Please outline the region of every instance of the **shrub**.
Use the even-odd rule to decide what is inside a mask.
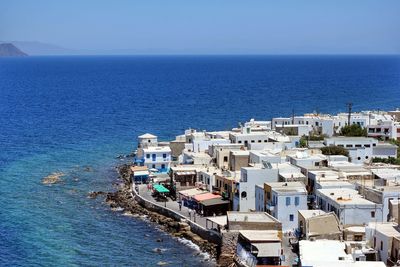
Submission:
[[[351,124],[353,125],[347,125],[342,128],[340,132],[340,135],[353,137],[366,136],[367,136],[367,130],[366,128],[362,128],[360,125],[356,124]]]
[[[327,146],[329,147],[325,147],[321,148],[322,154],[327,155],[343,155],[348,157],[349,155],[349,153],[345,148],[336,146]]]

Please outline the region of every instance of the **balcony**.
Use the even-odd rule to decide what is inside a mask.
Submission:
[[[270,202],[266,204],[266,209],[272,212],[273,210],[274,212],[275,204],[271,202]]]

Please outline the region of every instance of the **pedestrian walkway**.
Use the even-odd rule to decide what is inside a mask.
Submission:
[[[192,210],[191,210],[190,214],[188,208],[182,205],[180,209],[179,204],[177,201],[173,201],[170,199],[166,199],[169,201],[165,202],[158,202],[151,196],[152,192],[152,190],[147,188],[147,185],[143,184],[138,186],[138,192],[140,196],[149,201],[157,204],[161,206],[164,206],[180,214],[186,218],[188,220],[195,222],[201,226],[205,228],[206,228],[206,217],[203,217]]]

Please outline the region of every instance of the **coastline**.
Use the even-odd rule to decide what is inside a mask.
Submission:
[[[123,211],[125,215],[135,217],[146,218],[151,222],[155,223],[159,226],[161,230],[170,234],[174,237],[185,239],[193,243],[199,247],[200,251],[208,254],[212,260],[218,262],[219,250],[218,245],[217,245],[206,240],[191,231],[190,225],[183,220],[179,221],[143,207],[135,198],[132,192],[131,187],[130,175],[131,173],[129,164],[124,164],[117,167],[117,171],[121,182],[117,183],[117,191],[105,193],[105,192],[93,192],[89,194],[90,199],[101,195],[105,194],[105,201],[113,211]],[[158,238],[157,242],[162,242],[162,240]]]

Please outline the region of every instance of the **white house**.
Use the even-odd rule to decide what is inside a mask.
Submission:
[[[135,163],[140,166],[147,166],[148,169],[156,169],[161,172],[167,172],[169,169],[171,161],[171,150],[169,146],[163,145],[163,143],[158,143],[157,136],[147,133],[138,137],[138,146],[136,155],[135,159]]]
[[[287,231],[297,228],[298,224],[298,210],[308,209],[307,202],[307,192],[304,184],[300,182],[270,182],[265,184],[265,189],[267,202],[266,205],[266,211],[277,219],[282,222],[282,230]]]
[[[360,225],[369,223],[371,221],[382,221],[382,204],[377,204],[364,198],[355,190],[347,188],[329,188],[327,189],[316,189],[316,201],[318,208],[327,212],[333,211],[338,217],[341,223],[345,225],[357,224]]]
[[[241,132],[231,132],[229,136],[229,137],[232,143],[243,144],[247,148],[249,144],[254,143],[267,143],[269,140],[269,135],[265,132],[256,131],[252,132],[251,127],[242,127]]]
[[[271,166],[260,164],[253,167],[241,167],[241,176],[240,180],[236,185],[236,192],[233,199],[233,211],[246,211],[255,210],[255,186],[258,184],[262,184],[265,182],[277,181],[278,177],[278,172],[276,169],[272,169]]]
[[[143,165],[148,167],[150,169],[156,169],[160,172],[166,172],[169,170],[171,162],[171,151],[170,147],[165,146],[163,147],[156,147],[150,146],[146,148],[143,148],[143,157],[142,159],[144,160]]]
[[[383,223],[379,222],[370,222],[366,228],[366,239],[368,244],[373,248],[378,251],[378,253],[382,261],[386,263],[390,255],[392,247],[392,241],[394,237],[400,238],[400,234],[397,223],[391,222],[387,222]]]

